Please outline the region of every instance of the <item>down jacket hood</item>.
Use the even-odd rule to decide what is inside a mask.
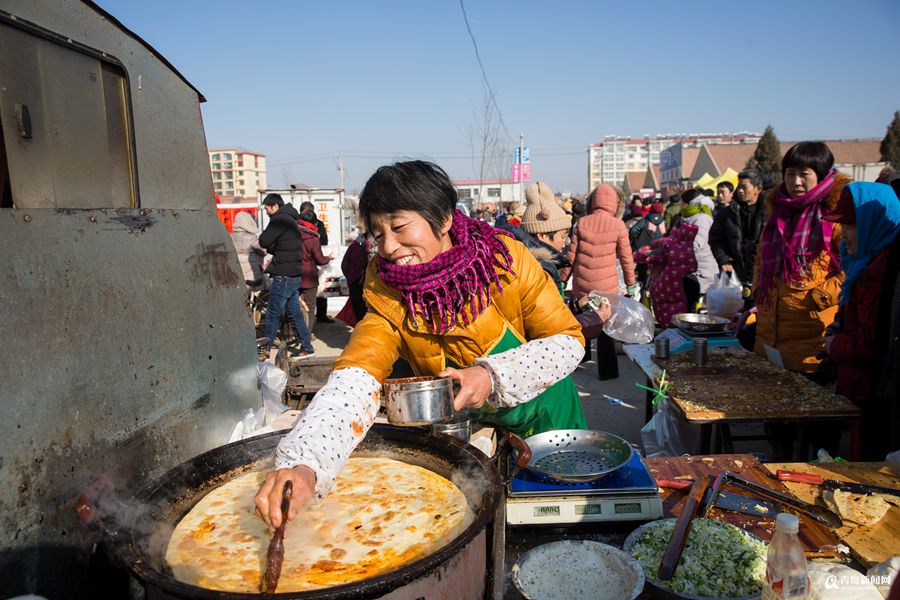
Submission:
[[[613,187],[608,184],[601,184],[595,188],[591,196],[590,208],[590,212],[601,210],[613,216],[617,213],[619,199]]]
[[[233,232],[243,232],[253,234],[259,236],[259,230],[256,222],[253,216],[249,213],[243,211],[237,213],[234,220],[233,227]]]

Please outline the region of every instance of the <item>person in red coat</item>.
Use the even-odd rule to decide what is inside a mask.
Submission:
[[[320,235],[317,227],[315,214],[305,210],[300,215],[298,225],[300,230],[302,243],[301,252],[301,266],[300,299],[304,315],[310,335],[312,334],[313,324],[316,319],[316,299],[319,283],[319,272],[318,267],[328,264],[334,257],[323,255],[321,247]]]
[[[589,199],[590,213],[579,219],[574,227],[567,256],[572,266],[572,296],[577,299],[586,296],[592,291],[613,294],[620,294],[618,269],[615,263],[618,257],[628,295],[634,294],[636,280],[627,228],[624,222],[617,213],[621,200],[624,209],[624,196],[620,196],[616,189],[606,183],[595,188]],[[597,351],[598,377],[602,380],[618,378],[618,368],[614,341],[602,332],[597,338]],[[589,355],[590,341],[587,348]]]
[[[693,241],[698,231],[697,226],[684,222],[671,231],[669,237],[657,239],[648,247],[644,247],[635,252],[635,262],[650,263],[651,269],[649,292],[654,314],[658,323],[665,328],[670,327],[673,315],[688,311],[684,278],[698,269],[693,247]]]
[[[885,418],[897,399],[879,398],[872,394],[873,377],[877,377],[880,357],[875,352],[882,332],[877,324],[882,302],[891,302],[893,290],[885,289],[890,254],[895,241],[900,235],[900,201],[890,186],[878,183],[856,182],[845,186],[833,211],[822,217],[842,224],[841,266],[846,276],[840,292],[838,315],[825,340],[825,351],[837,370],[836,391],[862,408],[862,426],[863,460],[883,460],[886,453],[893,449],[886,446]]]

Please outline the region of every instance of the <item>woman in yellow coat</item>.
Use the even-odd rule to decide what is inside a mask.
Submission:
[[[460,384],[454,407],[476,409],[477,419],[525,436],[553,429],[586,428],[577,390],[569,377],[585,353],[580,326],[564,303],[558,289],[524,245],[487,224],[469,218],[454,209],[458,196],[446,173],[434,164],[414,160],[380,168],[368,181],[360,197],[360,212],[377,244],[377,256],[368,265],[364,294],[369,310],[355,330],[329,378],[292,431],[278,445],[275,471],[269,474],[256,497],[257,508],[268,524],[277,527],[281,520],[280,502],[284,481],[291,479],[294,487],[290,518],[315,495],[325,496],[352,452],[374,421],[378,409],[381,386],[399,355],[406,359],[418,375],[450,376]]]
[[[766,198],[767,220],[761,235],[755,266],[754,291],[758,310],[755,352],[766,357],[766,346],[775,349],[780,355],[786,369],[807,374],[813,374],[821,360],[815,356],[824,349],[825,330],[835,318],[838,308],[838,297],[844,277],[840,265],[841,226],[821,218],[836,206],[842,189],[851,179],[831,169],[835,159],[824,142],[802,142],[789,149],[782,161],[783,184],[769,192]]]

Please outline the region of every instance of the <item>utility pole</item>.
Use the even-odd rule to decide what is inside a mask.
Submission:
[[[520,131],[519,151],[518,155],[519,165],[519,192],[518,197],[520,203],[524,203],[524,175],[523,171],[524,151],[524,133]]]
[[[339,206],[339,236],[340,243],[343,244],[345,240],[344,222],[345,194],[345,171],[342,160],[342,154],[338,153],[338,165],[337,169],[340,175]]]

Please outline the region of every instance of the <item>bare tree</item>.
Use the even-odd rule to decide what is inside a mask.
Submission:
[[[502,178],[505,164],[502,125],[496,106],[486,85],[483,85],[480,106],[473,110],[473,119],[468,129],[467,135],[468,139],[467,144],[472,154],[472,168],[477,177],[479,184],[479,192],[478,205],[483,204],[486,200],[480,196],[485,180]]]

